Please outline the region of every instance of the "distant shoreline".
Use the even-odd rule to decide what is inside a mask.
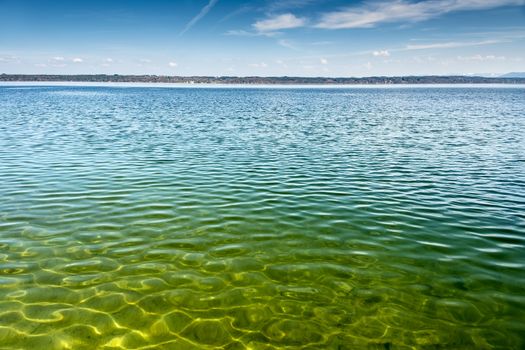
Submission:
[[[329,86],[346,85],[399,85],[474,84],[525,84],[525,78],[494,77],[466,76],[376,76],[359,78],[351,77],[332,78],[328,77],[261,77],[253,76],[245,77],[223,76],[171,76],[149,75],[108,75],[104,74],[92,75],[55,75],[11,74],[0,74],[0,82],[46,82],[69,83],[152,83],[198,85],[280,85],[325,85]]]
[[[478,89],[489,88],[493,88],[503,89],[514,88],[525,89],[525,82],[517,84],[506,84],[502,83],[494,84],[459,84],[372,84],[284,84],[237,84],[201,83],[197,84],[173,83],[152,83],[130,82],[87,82],[45,81],[0,81],[0,88],[9,88],[28,89],[41,87],[42,88],[76,87],[81,88],[124,88],[179,89],[328,89],[339,89],[341,90],[348,89],[419,89],[430,88],[435,89],[474,88]]]

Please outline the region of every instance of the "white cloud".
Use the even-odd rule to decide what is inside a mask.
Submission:
[[[316,42],[312,42],[311,45],[319,46],[326,45],[331,45],[335,43],[332,41],[318,41]]]
[[[139,59],[139,62],[142,63],[149,63],[153,62],[149,59],[146,59],[142,58],[144,59]]]
[[[286,68],[284,69],[288,68],[288,65],[286,61],[281,59],[278,59],[274,62],[281,68]]]
[[[218,1],[219,0],[210,0],[207,5],[203,7],[197,15],[189,21],[179,35],[183,35],[186,32],[205,16],[206,16],[211,9],[215,6]]]
[[[323,14],[316,27],[330,29],[355,28],[366,28],[373,27],[380,23],[405,22],[416,22],[425,20],[451,12],[473,10],[481,10],[504,6],[521,5],[525,4],[525,0],[428,0],[416,2],[405,0],[396,0],[390,1],[382,0],[380,1],[371,1],[359,6],[349,7],[336,11]]]
[[[177,63],[172,61],[173,62],[169,62],[168,65],[171,67],[176,67],[179,65]]]
[[[411,58],[411,60],[417,63],[422,63],[435,62],[437,59],[435,57],[431,56],[415,56]]]
[[[56,56],[51,59],[54,61],[60,62],[65,60],[65,58],[61,56]]]
[[[225,35],[234,36],[256,36],[259,34],[243,30],[230,30],[223,34]]]
[[[106,58],[105,62],[110,63],[114,62],[115,61],[111,58]]]
[[[297,48],[291,41],[284,39],[282,39],[278,41],[278,43],[279,45],[293,50],[297,50]]]
[[[269,37],[269,38],[278,36],[281,33],[277,32],[261,32],[242,30],[230,30],[223,34],[225,35],[236,36],[264,36]]]
[[[15,56],[9,55],[3,55],[5,56],[0,56],[0,62],[11,63],[19,63],[21,62],[19,58]]]
[[[464,42],[445,42],[441,43],[419,44],[410,44],[406,46],[404,50],[414,50],[435,49],[454,48],[472,46],[476,46],[496,44],[501,43],[506,41],[498,40],[482,40],[484,41]]]
[[[78,58],[74,58],[73,57],[72,62],[77,63],[81,63],[84,61],[82,60],[84,59],[80,58],[76,57]]]
[[[380,57],[389,57],[390,55],[389,51],[387,50],[378,50],[373,52],[373,56]]]
[[[288,29],[302,27],[306,24],[306,20],[303,18],[299,18],[294,15],[290,13],[278,15],[274,17],[263,20],[258,21],[253,24],[253,26],[257,31],[264,32],[268,32],[275,31],[283,29]]]
[[[484,56],[479,54],[471,56],[458,56],[457,59],[461,61],[502,61],[506,60],[506,57],[502,56],[488,55]]]
[[[273,0],[275,1],[269,3],[267,7],[269,13],[270,12],[275,12],[285,10],[287,9],[300,8],[308,6],[317,1],[318,0]]]
[[[324,58],[321,58],[320,61],[320,63],[324,65],[328,64],[328,60]]]
[[[254,37],[259,36],[274,37],[280,34],[276,32],[260,32],[241,30],[230,30],[223,34],[225,35],[232,36],[237,36]]]
[[[264,62],[260,62],[262,63],[254,63],[250,64],[250,67],[257,68],[266,68],[269,66]]]

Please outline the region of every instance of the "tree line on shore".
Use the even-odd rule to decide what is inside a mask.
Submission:
[[[525,78],[495,77],[467,76],[396,76],[350,77],[269,77],[249,76],[245,77],[227,76],[173,76],[151,75],[121,75],[117,74],[111,75],[102,74],[88,75],[64,75],[30,74],[0,74],[0,81],[9,82],[89,82],[146,83],[175,83],[198,84],[250,84],[291,85],[295,84],[308,85],[348,85],[352,84],[363,85],[398,84],[513,84],[525,84]]]

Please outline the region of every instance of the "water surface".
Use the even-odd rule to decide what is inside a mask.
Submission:
[[[525,88],[460,88],[218,89],[0,86],[0,349],[10,349],[522,349],[525,345],[525,136]]]

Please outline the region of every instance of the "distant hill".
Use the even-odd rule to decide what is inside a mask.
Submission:
[[[131,82],[144,83],[176,83],[199,84],[244,84],[248,85],[263,84],[298,85],[318,84],[327,85],[364,85],[405,84],[525,84],[525,77],[490,77],[468,76],[378,76],[357,78],[353,77],[268,77],[250,76],[246,77],[224,76],[171,76],[149,75],[108,75],[104,74],[94,75],[35,75],[13,74],[0,74],[0,81],[23,82],[92,82],[96,83],[111,82],[127,83]]]
[[[502,78],[525,78],[525,72],[512,72],[499,76]]]

